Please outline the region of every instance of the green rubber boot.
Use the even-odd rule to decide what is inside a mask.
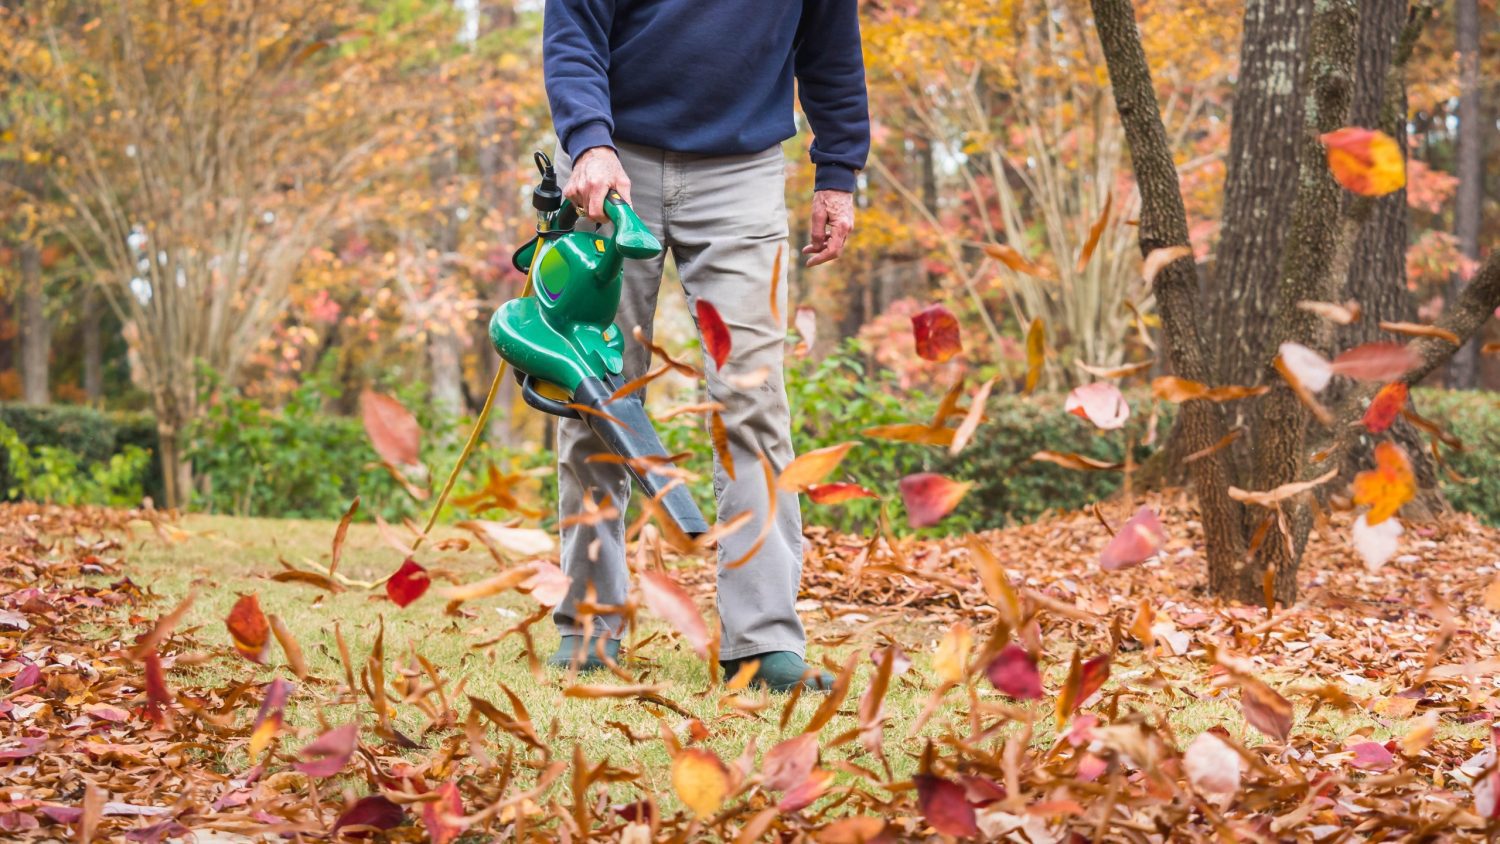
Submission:
[[[589,638],[579,635],[563,635],[556,651],[547,661],[547,666],[567,670],[576,664],[579,671],[588,671],[603,670],[607,668],[606,662],[599,657],[599,637]],[[619,662],[620,640],[612,638],[602,638],[603,651],[610,661]]]
[[[743,663],[759,660],[759,664],[750,683],[752,687],[764,688],[772,692],[785,693],[800,685],[806,692],[829,692],[833,685],[833,677],[828,672],[815,669],[800,656],[793,652],[780,651],[761,654],[720,662],[726,680],[733,677]]]

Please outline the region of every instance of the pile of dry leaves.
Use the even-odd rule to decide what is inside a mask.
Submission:
[[[1412,527],[1408,553],[1372,575],[1348,544],[1348,516],[1335,515],[1309,547],[1304,601],[1289,610],[1226,606],[1202,597],[1201,535],[1183,499],[1153,499],[1162,546],[1146,563],[1118,571],[1105,566],[1116,545],[1102,514],[1065,515],[1011,530],[936,542],[839,536],[813,529],[802,605],[822,646],[877,642],[850,648],[834,689],[801,729],[790,722],[793,702],[751,700],[740,691],[747,677],[727,678],[716,692],[726,715],[781,719],[783,742],[727,760],[665,724],[660,736],[674,760],[667,777],[589,759],[586,747],[551,747],[520,701],[452,700],[439,665],[410,671],[388,662],[380,643],[362,666],[344,656],[341,676],[311,675],[291,635],[247,595],[220,630],[176,630],[183,608],[150,607],[120,553],[117,530],[136,514],[12,505],[0,510],[0,831],[8,838],[167,840],[194,831],[311,839],[378,834],[395,840],[695,840],[852,842],[956,838],[1029,841],[1310,840],[1483,837],[1496,815],[1497,774],[1488,737],[1495,690],[1500,535],[1460,516]],[[916,651],[933,654],[925,723],[963,725],[926,741],[886,733],[883,700]],[[212,689],[190,688],[173,669],[201,659],[271,660],[273,639],[279,641],[287,678]],[[1168,716],[1181,705],[1209,699],[1228,700],[1265,740],[1250,747],[1219,727],[1192,737],[1175,734]],[[702,650],[690,622],[671,617],[679,589],[702,598],[709,590],[707,566],[643,582],[644,605],[678,630],[678,646]],[[302,736],[282,724],[282,710],[293,696],[322,704],[357,703],[365,717]],[[1402,729],[1388,742],[1361,735],[1337,742],[1308,720],[1325,709],[1359,710]],[[577,696],[652,696],[653,688],[631,685],[628,660],[619,686],[593,677],[568,690]],[[395,707],[417,707],[432,722],[420,745],[392,726]],[[232,747],[247,749],[253,766],[221,775],[210,763]],[[512,588],[534,580],[547,568],[526,563],[503,575]],[[897,781],[887,757],[920,759],[916,775]],[[612,803],[604,785],[635,783],[632,800]],[[647,783],[669,781],[674,795],[653,795]],[[835,717],[848,715],[858,726],[835,734]]]

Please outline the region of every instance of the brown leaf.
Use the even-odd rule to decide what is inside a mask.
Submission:
[[[356,496],[342,517],[336,529],[333,541],[330,562],[328,568],[328,573],[331,578],[340,562],[349,527],[360,506],[360,497]]]
[[[305,681],[309,673],[308,667],[301,647],[290,630],[275,613],[268,615],[269,625],[286,658],[288,665],[299,679]]]
[[[665,349],[652,343],[645,335],[640,325],[632,328],[633,338],[654,355],[662,359],[665,366],[690,379],[696,380],[704,377],[704,373],[695,367],[675,360]],[[611,399],[634,392],[634,390],[627,390],[623,388],[612,395]]]
[[[877,494],[858,484],[841,483],[817,484],[811,485],[806,488],[805,492],[813,503],[823,505],[832,505],[863,498],[875,499],[880,498]]]
[[[1326,426],[1333,424],[1333,418],[1331,412],[1319,402],[1313,392],[1296,375],[1287,364],[1283,356],[1278,355],[1273,362],[1273,366],[1292,390],[1302,404],[1309,409],[1320,423]]]
[[[399,467],[420,465],[421,428],[414,415],[394,398],[367,389],[361,392],[360,400],[361,412],[365,430],[376,452],[386,462]]]
[[[1188,465],[1208,457],[1226,448],[1246,433],[1245,427],[1239,427],[1232,430],[1213,445],[1195,452],[1183,458],[1183,464]]]
[[[1293,708],[1289,701],[1263,682],[1255,678],[1238,674],[1235,679],[1241,691],[1242,709],[1247,721],[1263,733],[1285,744],[1290,733],[1293,722]]]
[[[736,478],[735,469],[735,464],[731,449],[727,429],[722,416],[719,412],[712,412],[710,419],[711,439],[720,464],[728,477],[732,480]]]
[[[1112,207],[1113,196],[1112,190],[1106,193],[1106,201],[1098,217],[1091,226],[1088,237],[1081,250],[1075,268],[1075,273],[1080,275],[1084,272],[1094,253],[1104,230],[1109,220]]]
[[[1030,324],[1026,336],[1026,372],[1023,393],[1029,395],[1034,391],[1040,379],[1045,361],[1045,328],[1043,320],[1039,317],[1033,319]]]
[[[918,423],[897,423],[867,428],[861,432],[864,436],[877,439],[884,439],[899,442],[947,447],[951,447],[956,435],[956,429],[941,427],[935,427]]]
[[[1169,265],[1183,258],[1191,257],[1193,253],[1189,246],[1157,247],[1147,255],[1143,262],[1142,275],[1143,279],[1148,285],[1153,283],[1157,275]]]
[[[1268,392],[1270,388],[1266,386],[1251,387],[1241,386],[1229,386],[1209,387],[1199,382],[1172,376],[1161,376],[1152,381],[1153,396],[1161,400],[1176,403],[1191,400],[1205,400],[1218,403],[1248,398],[1262,395]]]
[[[131,659],[138,660],[155,651],[158,646],[170,636],[173,630],[190,609],[196,597],[196,591],[190,591],[170,612],[160,618],[150,631],[138,638],[130,653]]]
[[[1055,279],[1055,274],[1050,270],[1035,263],[1028,259],[1013,247],[1007,244],[985,244],[983,250],[988,256],[997,260],[1014,271],[1045,280]]]
[[[1274,509],[1281,502],[1320,486],[1338,476],[1340,470],[1336,468],[1317,478],[1308,481],[1287,483],[1267,491],[1248,491],[1231,486],[1228,490],[1229,497],[1241,502]]]
[[[773,264],[769,290],[769,307],[773,321],[780,323],[781,318],[778,293],[781,280],[783,255],[785,244],[781,242],[778,246],[776,255]]]
[[[1361,308],[1358,302],[1351,300],[1342,305],[1315,301],[1302,301],[1297,304],[1298,308],[1333,323],[1340,325],[1349,325],[1359,320],[1361,315]]]
[[[1101,367],[1088,364],[1076,359],[1074,364],[1086,372],[1099,378],[1114,379],[1130,377],[1147,371],[1155,365],[1155,359],[1150,359],[1142,362],[1115,367]]]

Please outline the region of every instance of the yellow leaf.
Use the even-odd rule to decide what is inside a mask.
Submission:
[[[1034,390],[1038,383],[1041,375],[1045,357],[1045,332],[1044,323],[1041,318],[1035,318],[1031,323],[1026,336],[1026,354],[1027,366],[1024,393],[1029,394]]]
[[[960,620],[948,629],[940,642],[934,656],[934,667],[940,679],[946,684],[961,683],[965,675],[967,657],[972,644],[973,636],[968,624]]]
[[[678,753],[672,764],[671,774],[673,786],[679,799],[699,818],[707,817],[718,811],[727,797],[730,786],[728,772],[723,762],[710,751],[700,748],[687,748]]]
[[[1390,442],[1382,442],[1375,449],[1376,468],[1357,474],[1354,483],[1354,504],[1359,505],[1369,505],[1371,509],[1366,516],[1366,523],[1371,526],[1381,523],[1396,513],[1403,505],[1415,496],[1415,477],[1407,455],[1400,447]]]
[[[1382,196],[1403,188],[1406,182],[1405,163],[1399,146],[1394,139],[1382,132],[1356,127],[1346,127],[1323,135],[1319,138],[1325,146],[1328,165],[1335,179],[1344,187],[1354,193],[1365,196]]]

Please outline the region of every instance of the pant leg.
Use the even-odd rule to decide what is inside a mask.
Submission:
[[[700,298],[714,304],[731,332],[732,352],[722,372],[705,359],[710,397],[721,404],[736,474],[731,480],[715,454],[715,489],[721,522],[748,510],[754,515],[747,526],[720,541],[717,602],[722,634],[721,658],[732,659],[773,651],[792,651],[805,656],[805,632],[795,610],[802,567],[802,536],[798,495],[769,489],[758,457],[763,453],[777,474],[794,458],[783,370],[787,312],[788,227],[785,200],[785,164],[779,145],[760,153],[740,156],[702,157],[667,153],[664,200],[674,255],[693,314]],[[765,366],[771,373],[763,384],[745,391],[730,385],[723,377],[749,373]],[[748,561],[733,569],[726,566],[751,552],[769,517],[773,520],[763,543]],[[771,305],[771,275],[780,249],[783,278],[777,283],[775,313]]]
[[[624,515],[631,491],[631,481],[625,466],[587,461],[590,456],[608,451],[604,444],[582,420],[558,419],[557,430],[559,513],[561,519],[583,512],[584,495],[591,494],[595,502],[602,502],[607,495],[622,517],[587,525],[574,525],[561,530],[561,567],[571,580],[567,595],[554,611],[553,619],[562,635],[583,635],[575,609],[580,601],[586,600],[590,583],[594,587],[596,604],[624,605],[629,587],[629,571],[625,556]],[[624,376],[628,381],[644,373],[650,360],[647,350],[631,338],[636,325],[650,338],[665,256],[649,261],[625,260],[621,303],[616,322],[624,333]],[[663,235],[662,178],[663,152],[651,148],[620,144],[620,159],[632,183],[632,208],[657,236]],[[623,633],[622,618],[615,614],[592,617],[593,632],[607,631],[617,639]],[[565,185],[572,161],[559,149],[556,154],[560,183]],[[578,225],[589,228],[594,224],[584,218]]]

